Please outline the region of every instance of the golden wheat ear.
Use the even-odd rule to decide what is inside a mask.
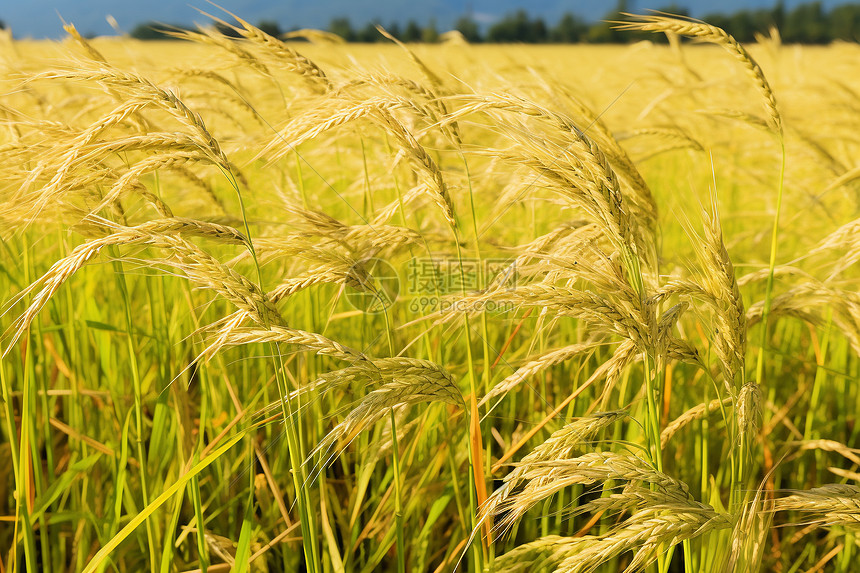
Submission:
[[[752,79],[763,100],[768,123],[781,137],[783,132],[783,121],[777,105],[776,97],[760,66],[743,46],[721,28],[697,20],[659,15],[622,14],[632,20],[614,23],[616,29],[668,33],[718,45],[731,54],[746,70]]]

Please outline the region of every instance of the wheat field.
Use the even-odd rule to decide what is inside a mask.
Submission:
[[[860,138],[859,46],[783,47],[776,31],[747,47],[707,24],[658,16],[639,17],[623,27],[670,37],[668,46],[645,41],[627,46],[472,46],[450,33],[441,45],[346,45],[330,34],[307,30],[285,42],[230,15],[237,39],[203,27],[172,43],[83,37],[70,25],[63,43],[0,39],[0,292],[2,296],[0,447],[0,571],[594,572],[633,571],[857,571],[860,500],[860,362]]]

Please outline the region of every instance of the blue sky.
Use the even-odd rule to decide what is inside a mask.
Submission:
[[[440,29],[448,29],[460,15],[470,11],[481,21],[486,23],[516,9],[521,8],[552,21],[568,10],[590,19],[599,19],[616,2],[600,0],[220,0],[218,4],[254,23],[262,19],[277,20],[283,28],[302,27],[325,28],[334,16],[348,16],[356,26],[375,19],[385,23],[410,19],[425,22],[434,17]],[[122,30],[129,31],[138,23],[150,20],[174,24],[188,24],[207,21],[194,7],[217,14],[219,10],[204,0],[148,0],[144,1],[90,0],[0,0],[0,18],[11,28],[16,37],[61,37],[63,33],[60,17],[75,24],[82,33],[104,35],[114,33],[106,19],[107,14],[113,16]],[[687,7],[695,17],[717,11],[727,12],[746,7],[771,7],[775,0],[724,0],[720,2],[701,0],[674,0],[676,4]],[[630,4],[636,11],[671,4],[673,0],[634,0]],[[829,7],[845,2],[837,0],[825,0],[824,5]],[[786,5],[790,7],[801,0],[787,0]]]

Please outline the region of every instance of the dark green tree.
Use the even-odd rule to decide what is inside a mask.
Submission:
[[[223,35],[227,37],[238,38],[242,37],[240,33],[234,28],[227,24],[219,22],[216,22],[214,26],[217,31]]]
[[[436,26],[435,20],[431,19],[429,23],[421,29],[421,41],[425,43],[434,43],[438,41],[438,37],[439,35]]]
[[[615,29],[615,23],[628,19],[623,15],[629,11],[627,0],[618,0],[615,9],[605,15],[602,21],[595,24],[590,27],[586,36],[587,41],[595,43],[625,43],[642,37],[638,34],[622,31]]]
[[[383,37],[376,28],[377,22],[368,22],[365,26],[356,32],[355,37],[355,41],[365,43],[374,43],[380,41]]]
[[[539,18],[532,20],[524,10],[518,10],[512,14],[508,14],[489,28],[487,38],[489,42],[511,43],[515,42],[534,43],[545,42],[547,38],[547,31],[545,23]]]
[[[458,19],[455,25],[455,29],[459,31],[468,42],[473,43],[477,43],[482,40],[479,27],[476,21],[471,16],[465,15]]]
[[[422,38],[422,30],[420,26],[413,20],[409,20],[407,23],[403,33],[402,41],[409,43],[410,42],[420,42]]]
[[[846,4],[833,8],[828,17],[829,24],[828,28],[830,39],[837,40],[850,41],[857,42],[860,38],[860,6],[852,4]]]
[[[588,26],[583,20],[571,13],[565,13],[556,26],[552,28],[549,34],[549,41],[557,43],[577,43],[583,41],[588,31]]]
[[[337,35],[349,42],[354,41],[355,39],[355,33],[350,22],[349,18],[343,17],[332,19],[328,27],[328,31]]]
[[[783,39],[787,38],[786,33],[794,34],[794,32],[786,30],[786,14],[783,2],[778,2],[772,9],[742,10],[729,14],[718,13],[705,15],[703,19],[708,23],[722,28],[740,42],[750,42],[755,41],[755,33],[767,34],[772,26],[776,26],[781,32]]]
[[[727,31],[735,37],[735,39],[741,42],[749,42],[754,40],[755,26],[754,22],[749,11],[743,10],[735,13],[731,16]]]
[[[820,1],[816,1],[798,5],[787,14],[783,38],[788,42],[793,42],[817,44],[829,42],[826,18]]]
[[[257,28],[266,33],[274,37],[278,38],[283,33],[277,21],[264,19],[257,24]]]
[[[703,16],[702,20],[712,25],[723,29],[731,34],[731,26],[732,20],[730,15],[719,13],[710,13]]]
[[[771,24],[775,26],[780,30],[784,29],[785,24],[785,20],[786,14],[784,2],[783,0],[778,0],[774,7],[771,11]]]
[[[386,29],[390,34],[396,38],[401,39],[401,31],[400,24],[395,21],[390,24]]]
[[[146,22],[135,26],[130,33],[130,37],[142,40],[159,40],[174,39],[168,33],[168,31],[182,29],[178,26],[167,25],[155,22]]]
[[[529,23],[527,38],[530,43],[543,43],[547,42],[549,33],[546,24],[542,18],[536,18]]]

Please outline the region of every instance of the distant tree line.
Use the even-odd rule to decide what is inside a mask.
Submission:
[[[826,11],[820,1],[801,3],[789,11],[781,0],[771,9],[740,10],[730,14],[716,13],[706,15],[702,20],[723,28],[741,42],[754,41],[756,33],[766,33],[773,25],[779,30],[784,43],[826,44],[835,40],[860,41],[860,5],[845,4]],[[589,22],[572,13],[566,13],[551,25],[539,17],[531,17],[524,9],[506,15],[484,29],[471,15],[459,17],[454,27],[469,43],[628,43],[641,40],[664,41],[663,36],[646,33],[633,33],[614,29],[613,22],[626,21],[627,1],[621,0],[600,22]],[[382,23],[390,33],[405,42],[437,42],[440,33],[434,20],[421,24],[411,19],[405,23],[372,21],[355,28],[347,17],[332,19],[327,30],[351,42],[368,43],[386,41],[375,27]],[[130,35],[140,39],[166,39],[168,30],[182,27],[150,23],[136,26]],[[277,21],[266,20],[258,23],[258,27],[275,37],[284,33]],[[659,11],[679,15],[688,15],[687,9],[674,4],[662,7]],[[228,35],[236,35],[235,31],[220,24],[221,31]]]

